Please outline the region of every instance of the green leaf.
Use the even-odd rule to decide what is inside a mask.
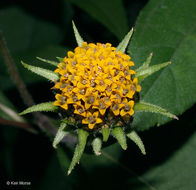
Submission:
[[[124,8],[122,0],[114,0],[116,1],[110,0],[106,0],[108,1],[102,0],[97,1],[95,0],[81,0],[77,1],[73,0],[68,0],[79,7],[88,13],[97,20],[104,25],[120,39],[127,33],[128,29],[126,14]]]
[[[140,70],[136,72],[135,77],[137,77],[139,82],[143,81],[145,78],[160,70],[165,67],[169,65],[170,64],[172,63],[170,62],[166,62],[161,64],[156,64],[156,65],[141,69]]]
[[[132,131],[128,133],[127,136],[129,139],[130,139],[138,146],[142,153],[143,154],[145,155],[146,153],[144,145],[141,139],[137,133],[134,131]]]
[[[41,62],[35,58],[37,56],[42,57],[46,57],[51,60],[54,60],[55,62],[55,58],[58,54],[60,56],[64,56],[67,50],[67,48],[64,48],[60,46],[53,45],[51,46],[45,46],[41,48],[34,49],[24,53],[18,53],[13,55],[13,60],[14,58],[15,63],[20,74],[22,79],[24,80],[27,85],[45,81],[45,79],[39,76],[32,73],[27,72],[25,71],[24,73],[24,68],[22,64],[20,63],[21,61],[22,58],[25,63],[32,62],[33,62],[35,66],[44,67],[47,65],[45,63]],[[3,83],[1,83],[1,89],[4,90],[8,90],[9,88],[13,88],[15,84],[13,82],[11,79],[6,67],[4,64],[0,64],[0,81],[6,81]],[[55,70],[53,66],[48,64],[47,67],[47,69]],[[0,55],[0,62],[3,61]]]
[[[54,111],[58,109],[58,107],[56,106],[54,106],[53,102],[45,102],[47,103],[42,103],[35,105],[32,106],[28,108],[19,114],[19,115],[23,115],[28,113],[40,111]]]
[[[114,127],[116,128],[112,129],[111,134],[114,135],[114,136],[117,140],[120,145],[121,145],[122,149],[126,150],[127,149],[127,145],[126,138],[125,134],[122,128],[123,127]]]
[[[196,103],[196,74],[195,76],[196,66],[195,62],[196,58],[196,31],[195,18],[196,2],[191,0],[183,1],[173,0],[175,1],[165,0],[163,1],[151,0],[140,13],[135,29],[136,29],[129,51],[132,58],[135,63],[137,68],[143,63],[147,55],[151,52],[153,52],[153,57],[151,65],[153,65],[170,60],[172,64],[146,79],[142,84],[142,90],[140,94],[141,100],[163,107],[176,115],[181,114],[186,110]],[[133,126],[137,130],[145,130],[157,124],[163,124],[169,121],[169,119],[149,113],[137,113],[133,122]]]
[[[169,190],[173,189],[180,190],[194,190],[196,185],[195,179],[196,173],[195,161],[196,159],[196,149],[195,151],[196,143],[196,133],[194,133],[188,140],[188,141],[170,155],[169,158],[165,159],[163,163],[155,164],[152,168],[148,170],[142,175],[140,177],[144,179],[150,183],[154,190]],[[131,179],[128,181],[129,187],[133,187],[134,190],[149,190],[150,188],[146,186],[142,185],[135,184],[135,180]],[[166,146],[163,148],[168,149]]]
[[[106,142],[108,140],[110,133],[110,128],[108,126],[104,126],[101,130],[103,138],[103,142]]]
[[[93,150],[95,154],[95,155],[100,156],[101,154],[102,141],[100,141],[102,140],[98,137],[94,139],[92,143]]]
[[[53,71],[49,70],[34,66],[26,64],[22,61],[21,60],[22,65],[29,70],[37,74],[38,75],[39,75],[49,80],[54,82],[58,80],[59,78],[59,76],[55,73]]]
[[[81,46],[84,41],[80,35],[77,28],[76,27],[74,21],[72,21],[72,22],[74,33],[78,46]]]
[[[57,147],[56,151],[57,153],[58,158],[62,169],[63,171],[63,172],[67,170],[69,166],[70,162],[70,160],[66,151],[61,147]]]
[[[47,161],[48,162],[43,162],[44,165],[41,167],[44,167],[41,176],[39,177],[40,179],[40,183],[36,186],[36,190],[42,190],[61,189],[72,189],[73,183],[75,183],[75,179],[71,179],[72,175],[69,179],[65,174],[65,169],[67,169],[69,161],[70,161],[68,155],[60,148],[55,149],[58,150],[55,152],[54,150],[53,152],[50,156],[48,155],[45,157]],[[56,179],[60,180],[62,182],[58,183],[57,183]],[[36,151],[32,153],[32,154],[37,152]],[[40,175],[38,174],[37,174],[38,176]],[[57,151],[57,156],[56,154]],[[60,160],[60,165],[59,163]],[[61,169],[63,168],[64,170]],[[57,157],[58,155],[58,159]],[[55,175],[55,179],[54,177]]]
[[[150,53],[150,54],[147,58],[145,62],[137,69],[136,68],[136,73],[141,71],[142,70],[147,69],[150,65],[153,54],[154,53]]]
[[[167,110],[155,105],[148,103],[147,103],[143,101],[139,101],[139,102],[135,104],[134,109],[135,112],[149,112],[161,114],[173,119],[177,119],[178,121],[178,118],[174,115],[167,111]]]
[[[81,163],[82,167],[84,167],[86,171],[90,172],[89,175],[90,176],[96,173],[96,175],[99,176],[101,176],[103,173],[103,168],[112,167],[114,166],[114,163],[107,157],[110,157],[118,162],[118,161],[122,155],[123,152],[121,147],[117,144],[119,143],[115,143],[102,149],[102,154],[99,156],[95,156],[94,154],[90,154],[84,153],[81,159]],[[95,170],[95,168],[100,168],[100,170]],[[103,184],[104,184],[103,180],[102,183]],[[98,174],[97,174],[98,172],[100,173]],[[95,180],[97,180],[96,178]]]
[[[68,174],[67,172],[68,176],[74,168],[77,163],[79,162],[85,148],[86,144],[87,138],[89,134],[86,130],[80,129],[78,129],[78,145],[76,146],[72,160],[68,170]]]
[[[20,122],[24,122],[23,118],[19,116],[17,112],[15,107],[14,106],[10,101],[5,95],[3,92],[0,92],[0,117],[5,119],[12,120]]]
[[[133,27],[124,38],[119,44],[117,47],[116,51],[122,51],[120,52],[125,53],[125,51],[128,45],[130,40],[133,33]]]
[[[46,67],[46,65],[44,62],[40,62],[40,61],[36,59],[36,56],[40,57],[44,57],[55,62],[58,62],[58,60],[56,60],[56,56],[65,57],[68,50],[68,48],[63,47],[56,45],[52,45],[48,46],[45,46],[40,48],[34,49],[25,53],[21,53],[14,56],[15,62],[15,63],[19,63],[19,65],[17,65],[18,68],[22,78],[27,84],[37,83],[41,81],[45,82],[46,81],[45,78],[43,78],[39,76],[34,74],[35,73],[24,72],[24,68],[20,62],[22,57],[22,59],[25,63],[29,63],[33,62],[33,65],[36,66],[44,68],[45,66],[48,70],[52,70],[56,69],[51,65],[49,63]]]
[[[75,123],[74,122],[69,120],[70,119],[65,119],[61,120],[61,121],[69,125],[75,125]]]
[[[53,61],[45,59],[38,57],[36,57],[38,60],[48,63],[54,66],[57,66],[58,64],[58,62]]]
[[[57,58],[59,62],[63,62],[63,60],[64,58],[59,57],[55,57]]]
[[[36,83],[44,80],[38,76],[29,77],[29,73],[25,72],[20,62],[22,58],[26,62],[30,60],[30,62],[37,56],[41,57],[45,57],[52,60],[57,56],[64,56],[65,53],[60,46],[54,45],[61,43],[62,39],[63,39],[64,35],[58,26],[54,24],[45,21],[41,19],[38,19],[32,15],[21,9],[12,5],[11,7],[5,7],[1,10],[0,15],[0,27],[1,31],[6,39],[7,45],[12,55],[16,65],[22,78],[25,82],[29,84]],[[1,89],[6,90],[13,87],[14,85],[12,81],[5,65],[0,63],[0,81],[4,81],[4,83],[1,83]],[[0,56],[0,62],[3,62],[2,56]]]
[[[21,122],[24,121],[17,113],[5,105],[1,103],[0,104],[0,117],[4,118],[5,119],[10,119],[12,120]]]
[[[6,39],[9,48],[10,48],[11,52],[15,54],[17,52],[26,52],[32,49],[38,48],[49,45],[54,44],[59,44],[62,40],[64,34],[60,31],[60,28],[59,28],[55,25],[37,18],[29,14],[25,11],[17,6],[12,6],[7,8],[1,9],[0,16],[0,27],[2,32]]]
[[[60,142],[60,141],[70,132],[66,131],[67,124],[62,122],[60,125],[60,126],[54,139],[53,143],[53,147],[56,148],[57,148],[57,146]]]

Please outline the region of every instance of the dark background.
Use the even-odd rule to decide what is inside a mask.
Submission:
[[[176,150],[180,148],[183,144],[191,135],[194,131],[195,121],[195,106],[180,116],[180,122],[173,121],[159,128],[154,128],[148,131],[139,133],[146,146],[147,156],[143,156],[132,142],[129,142],[129,147],[126,152],[118,151],[120,155],[119,163],[113,163],[109,165],[101,165],[95,166],[89,170],[82,165],[77,166],[70,178],[66,176],[66,172],[61,168],[56,151],[52,147],[50,139],[44,134],[35,135],[13,126],[0,125],[0,189],[59,189],[114,189],[126,189],[130,188],[128,183],[124,183],[130,178],[134,180],[137,175],[141,175],[155,166],[164,163]],[[0,11],[8,7],[16,5],[37,19],[44,20],[59,26],[65,36],[61,41],[60,45],[72,50],[76,45],[70,20],[74,20],[81,33],[87,41],[97,42],[111,42],[115,47],[119,41],[108,29],[85,12],[71,3],[62,1],[25,1],[15,0],[11,1],[8,0],[0,2]],[[36,102],[41,102],[47,100],[53,100],[53,94],[50,92],[51,84],[46,82],[40,82],[35,84],[28,84],[27,88]],[[139,13],[148,1],[146,0],[133,0],[131,1],[124,1],[124,5],[130,29],[134,24]],[[6,95],[17,108],[19,112],[26,107],[23,102],[15,87],[4,90]],[[7,180],[12,181],[31,181],[31,186],[6,186]],[[66,150],[69,160],[72,155],[72,151],[64,145],[61,146]],[[132,184],[137,188],[144,185],[136,180]],[[175,143],[172,137],[175,135]]]

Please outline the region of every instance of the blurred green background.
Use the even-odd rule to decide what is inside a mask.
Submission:
[[[129,141],[128,151],[122,151],[119,145],[114,144],[104,149],[101,156],[97,157],[88,153],[84,154],[79,165],[74,170],[70,176],[65,176],[74,150],[63,143],[57,151],[53,149],[51,140],[42,132],[38,134],[33,134],[19,128],[16,123],[12,123],[18,119],[5,108],[15,113],[21,112],[26,106],[19,94],[15,85],[10,76],[10,71],[4,63],[2,54],[0,54],[0,177],[0,189],[21,189],[44,190],[56,189],[60,190],[77,189],[122,189],[145,190],[194,190],[196,186],[196,136],[195,132],[196,118],[196,109],[194,105],[196,101],[196,24],[196,2],[192,0],[185,1],[181,0],[96,0],[71,0],[47,1],[1,0],[0,5],[0,30],[5,38],[9,49],[21,77],[36,103],[54,100],[54,95],[50,89],[53,85],[40,77],[33,74],[23,68],[20,64],[21,59],[27,63],[48,68],[46,64],[36,60],[36,56],[53,60],[57,57],[64,57],[68,49],[76,47],[71,21],[74,20],[83,38],[88,42],[112,43],[113,47],[117,45],[131,27],[135,27],[135,34],[128,50],[137,68],[146,58],[150,52],[154,53],[152,64],[172,60],[172,65],[149,78],[142,85],[141,99],[161,106],[180,116],[180,121],[170,121],[163,117],[144,113],[135,115],[133,126],[139,133],[146,147],[147,156],[143,156],[135,145]],[[24,181],[31,182],[30,186],[20,186],[6,185],[6,181]],[[37,126],[32,123],[30,114],[24,118],[19,118],[24,123],[29,123],[37,129]],[[48,114],[52,118],[57,119],[58,115]]]

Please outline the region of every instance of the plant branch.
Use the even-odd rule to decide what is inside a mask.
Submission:
[[[4,119],[5,118],[0,118],[0,124],[5,125],[17,127],[28,131],[29,132],[36,134],[37,134],[37,131],[35,129],[34,130],[32,126],[27,123],[23,122],[16,121]]]
[[[22,80],[18,72],[18,70],[13,60],[9,50],[5,39],[1,31],[0,32],[0,48],[2,55],[4,59],[4,63],[5,63],[10,73],[10,75],[14,83],[15,83],[18,90],[23,100],[26,105],[31,106],[35,103],[34,102],[31,96],[28,92],[23,81]]]
[[[19,74],[18,70],[16,66],[9,50],[5,39],[1,31],[0,32],[0,50],[4,59],[4,61],[10,73],[10,75],[14,82],[24,102],[27,106],[31,106],[35,103],[34,102],[25,85]],[[35,122],[43,131],[53,135],[56,135],[57,131],[57,129],[49,120],[46,116],[38,112],[39,113],[33,113],[34,120]],[[76,141],[75,137],[71,136],[73,135],[68,135],[63,141],[71,145],[75,145]]]

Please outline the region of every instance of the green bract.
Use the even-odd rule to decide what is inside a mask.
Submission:
[[[85,149],[86,144],[88,144],[88,135],[91,142],[92,150],[98,157],[101,153],[102,144],[108,141],[109,137],[112,136],[117,140],[121,147],[125,150],[127,149],[127,137],[131,140],[138,146],[142,153],[142,154],[146,154],[145,148],[143,143],[137,133],[133,130],[131,121],[127,123],[123,121],[119,121],[118,123],[112,123],[105,124],[100,128],[95,129],[91,131],[87,128],[83,127],[83,124],[78,124],[77,120],[73,115],[63,119],[56,135],[53,142],[53,146],[55,149],[62,139],[67,135],[76,131],[78,138],[78,143],[75,149],[74,155],[68,171],[69,175],[77,163],[79,163],[81,157]],[[143,64],[136,71],[135,77],[137,77],[139,82],[143,81],[147,77],[158,71],[163,68],[171,64],[171,62],[167,62],[151,66],[150,65],[152,57],[152,52]],[[166,110],[158,106],[139,100],[135,98],[134,111],[137,112],[149,112],[161,114],[170,118],[177,119],[177,117]],[[53,82],[59,81],[59,75],[50,70],[45,69],[38,67],[28,65],[22,62],[23,66],[33,72]],[[53,104],[53,102],[49,102],[47,103],[42,103],[28,108],[21,113],[21,115],[29,113],[36,111],[52,111],[61,112],[62,110],[58,107]],[[131,37],[133,33],[133,28],[130,31],[118,45],[116,51],[120,51],[124,53],[129,43]],[[83,41],[73,21],[73,27],[75,36],[78,46],[82,46]],[[54,66],[58,66],[58,62],[48,60],[37,57],[41,61],[51,64]],[[57,57],[58,61],[63,62],[63,58]],[[140,118],[141,120],[144,118]]]

